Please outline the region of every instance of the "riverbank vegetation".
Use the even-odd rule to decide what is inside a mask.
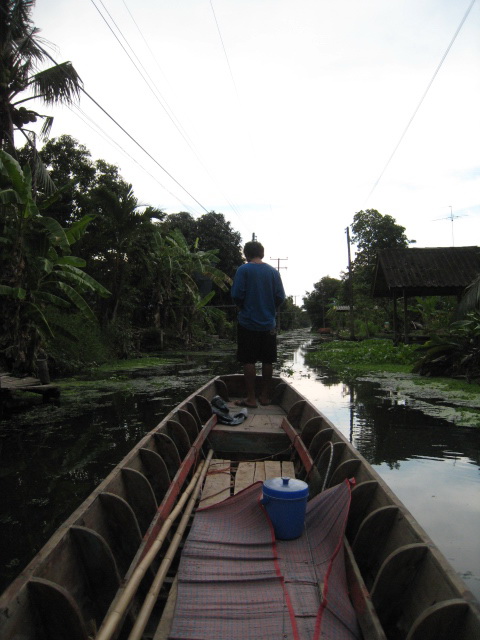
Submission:
[[[338,373],[351,377],[355,377],[361,374],[374,371],[405,372],[411,372],[413,366],[418,357],[415,345],[403,345],[395,346],[391,340],[379,339],[368,339],[370,340],[358,341],[334,340],[325,342],[314,352],[308,353],[306,357],[308,364],[315,365],[321,364],[328,367]]]
[[[243,262],[241,238],[222,214],[211,211],[195,219],[188,213],[170,214],[138,203],[131,186],[122,179],[117,168],[102,161],[92,162],[88,150],[68,136],[47,143],[41,153],[53,184],[64,185],[49,196],[33,184],[32,169],[27,158],[23,166],[11,155],[0,149],[0,216],[2,251],[0,259],[0,295],[4,310],[0,335],[0,356],[4,367],[19,375],[35,372],[38,357],[47,353],[51,372],[55,375],[69,374],[118,358],[123,358],[175,348],[192,349],[211,344],[213,336],[233,339],[235,312],[229,290],[236,268]],[[308,325],[308,319],[289,297],[281,309],[281,323],[284,330]],[[24,149],[16,155],[22,161]]]
[[[480,381],[480,275],[466,288],[460,304],[455,296],[418,296],[410,298],[403,313],[398,313],[389,298],[373,297],[378,252],[387,249],[404,249],[416,241],[407,239],[405,231],[391,216],[381,214],[373,208],[355,213],[352,224],[352,240],[357,246],[357,251],[348,271],[340,279],[324,276],[304,298],[304,305],[312,321],[312,328],[322,334],[330,334],[350,341],[341,346],[325,347],[317,357],[325,363],[352,373],[369,370],[373,365],[411,369],[423,376],[440,376],[463,379],[469,382]],[[398,342],[407,338],[417,346],[402,345]],[[370,338],[383,338],[386,340],[372,342]],[[357,340],[366,341],[363,345],[357,344]],[[396,326],[396,336],[391,330]]]
[[[450,397],[449,402],[469,405],[474,409],[477,421],[480,407],[480,379],[471,380],[464,376],[455,378],[439,375],[421,376],[417,373],[419,364],[422,360],[423,349],[419,349],[418,345],[394,345],[391,340],[379,339],[370,339],[359,342],[335,340],[325,342],[314,351],[306,354],[306,362],[312,366],[326,366],[347,381],[361,377],[387,379],[390,387],[394,386],[396,391],[402,390],[406,392],[408,386],[411,393],[413,387],[417,387],[417,393],[444,398]]]

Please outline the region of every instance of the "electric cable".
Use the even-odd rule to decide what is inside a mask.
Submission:
[[[365,204],[367,202],[378,185],[393,158],[404,138],[429,91],[436,77],[466,20],[476,0],[472,0],[455,32],[432,77],[418,104],[399,139],[392,153],[386,163],[380,175],[373,186],[365,201]]]
[[[192,141],[169,105],[130,44],[120,28],[104,4],[103,0],[99,0],[101,5],[123,39],[147,77],[146,78],[127,50],[98,7],[95,3],[95,0],[91,0],[91,2],[137,71],[148,87],[151,92],[183,139],[213,183],[219,188],[214,178],[206,166],[195,147]],[[237,215],[240,219],[241,215],[237,209],[220,189],[220,191],[231,208]],[[139,27],[134,20],[132,15],[124,1],[125,6],[137,28]],[[144,41],[146,41],[139,29]]]
[[[111,136],[104,130],[84,111],[77,105],[72,105],[68,107],[73,113],[98,135],[104,139],[108,143],[116,147],[126,156],[138,166],[145,173],[157,183],[163,190],[180,203],[185,210],[189,210],[194,213],[198,213],[180,199],[162,183],[150,172],[133,156],[127,151]]]
[[[209,212],[204,205],[199,202],[166,168],[161,165],[159,161],[146,150],[122,125],[85,90],[83,86],[80,86],[80,91],[86,95],[109,119],[113,121],[116,126],[121,129],[124,134],[129,138],[172,180],[193,200],[207,213]],[[42,52],[56,65],[59,66],[53,57],[43,48],[41,48]]]

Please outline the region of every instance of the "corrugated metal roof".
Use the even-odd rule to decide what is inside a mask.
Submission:
[[[473,280],[480,272],[480,248],[475,246],[467,247],[388,249],[378,251],[373,297],[385,297],[397,294],[410,296],[447,295],[459,295]]]

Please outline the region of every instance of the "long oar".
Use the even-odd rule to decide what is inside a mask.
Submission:
[[[197,484],[199,490],[213,453],[211,449],[206,460],[200,463],[188,486],[180,498],[177,504],[165,521],[156,538],[149,550],[133,572],[129,580],[125,585],[122,593],[112,609],[105,618],[95,640],[110,640],[116,629],[123,617],[140,583],[164,542],[167,534]]]
[[[189,521],[190,516],[195,506],[196,501],[204,479],[208,469],[208,465],[214,451],[210,450],[205,464],[202,470],[201,475],[192,494],[169,548],[160,566],[135,622],[134,626],[127,640],[141,640],[143,632],[148,622],[151,613],[157,600],[158,595],[166,577],[167,572],[173,561]]]

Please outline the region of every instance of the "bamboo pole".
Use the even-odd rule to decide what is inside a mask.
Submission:
[[[202,471],[208,469],[209,462],[213,454],[213,450],[210,450],[206,460],[200,463],[188,486],[180,498],[177,504],[165,521],[156,538],[152,545],[144,557],[135,569],[129,580],[125,585],[121,594],[111,610],[107,614],[97,635],[95,640],[110,640],[123,617],[140,583],[144,576],[164,542],[167,534],[171,527],[183,508],[188,498],[198,483],[200,484]]]
[[[151,613],[155,605],[161,588],[180,544],[189,521],[190,516],[193,510],[204,479],[208,469],[208,465],[214,451],[210,450],[205,464],[202,470],[201,475],[192,494],[169,548],[161,564],[143,604],[128,638],[128,640],[141,640],[143,632],[148,622]]]

